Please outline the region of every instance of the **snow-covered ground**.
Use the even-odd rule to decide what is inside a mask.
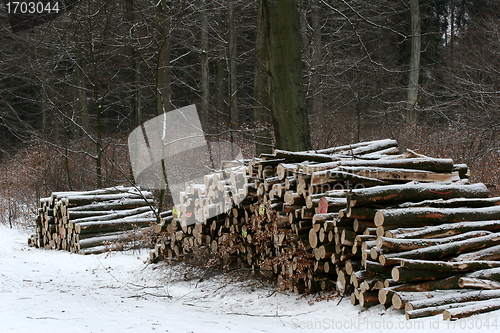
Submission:
[[[420,320],[406,321],[403,312],[392,309],[386,311],[379,305],[363,311],[358,306],[354,307],[346,298],[337,306],[338,300],[308,304],[309,298],[299,298],[295,295],[277,293],[253,280],[234,283],[225,281],[223,276],[200,279],[183,279],[193,274],[191,269],[182,270],[182,266],[169,267],[163,263],[152,265],[143,264],[149,251],[83,256],[60,251],[50,251],[27,247],[27,233],[0,225],[0,332],[218,332],[223,331],[246,332],[306,332],[329,331],[358,332],[391,332],[406,331],[425,332],[460,331],[489,332],[500,331],[500,311],[493,312],[453,322],[444,322],[441,315]]]

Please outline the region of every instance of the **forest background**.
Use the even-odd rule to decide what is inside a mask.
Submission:
[[[282,22],[272,16],[273,3],[287,3],[292,12],[279,14],[286,20],[296,15],[298,32],[288,46],[297,48],[302,69],[299,81],[304,96],[302,108],[308,118],[306,133],[311,148],[316,149],[374,139],[394,138],[403,146],[434,157],[449,157],[470,167],[473,181],[484,181],[496,195],[500,183],[500,3],[496,0],[232,0],[220,1],[198,0],[79,0],[73,9],[50,22],[22,32],[12,33],[5,7],[0,12],[0,190],[2,220],[16,220],[27,205],[33,207],[38,197],[48,195],[51,191],[92,189],[126,183],[132,179],[127,144],[128,134],[142,123],[166,111],[196,103],[208,142],[222,140],[237,143],[247,158],[281,144],[274,139],[278,131],[269,81],[269,38],[270,22]]]

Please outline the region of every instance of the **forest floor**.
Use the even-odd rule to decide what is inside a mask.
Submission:
[[[0,332],[204,332],[232,331],[237,332],[307,332],[330,331],[355,332],[392,332],[401,331],[424,332],[461,331],[489,332],[500,330],[500,310],[452,322],[444,321],[441,315],[419,320],[406,321],[402,311],[392,309],[384,310],[380,304],[363,311],[357,306],[352,306],[348,297],[339,303],[339,299],[310,303],[314,296],[300,297],[293,294],[279,293],[255,279],[233,281],[227,273],[203,277],[203,271],[179,264],[170,266],[164,263],[148,265],[144,263],[149,254],[147,250],[83,256],[61,251],[50,251],[27,247],[28,234],[22,230],[12,229],[0,224]]]

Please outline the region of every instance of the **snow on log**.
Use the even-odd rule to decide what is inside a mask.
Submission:
[[[497,298],[492,300],[488,300],[469,303],[463,303],[463,307],[445,310],[443,313],[443,320],[454,320],[469,317],[476,314],[486,313],[500,309],[500,302]]]
[[[387,250],[392,252],[407,251],[442,244],[465,240],[478,237],[485,236],[491,234],[491,232],[483,230],[479,230],[475,231],[472,231],[465,233],[443,238],[421,239],[402,239],[383,237],[377,237],[377,247],[383,250]]]
[[[462,277],[464,278],[460,278],[458,283],[461,288],[472,288],[484,290],[496,290],[500,289],[500,282],[482,279],[472,278]]]
[[[423,260],[401,259],[399,263],[401,267],[405,267],[411,269],[429,270],[448,271],[457,272],[455,273],[463,272],[480,270],[490,268],[500,267],[500,261],[467,261],[457,262],[437,261]]]
[[[453,261],[461,262],[464,261],[468,261],[487,260],[491,260],[500,261],[500,245],[489,247],[488,248],[468,253],[462,254],[453,259]]]
[[[500,232],[471,239],[449,243],[431,246],[424,248],[397,253],[383,254],[379,255],[379,260],[382,265],[385,265],[398,259],[420,259],[422,260],[437,259],[449,256],[481,249],[486,247],[500,244]]]
[[[409,208],[387,209],[382,209],[377,211],[374,219],[376,226],[384,226],[384,228],[399,227],[404,223],[404,227],[409,227],[432,226],[447,223],[469,221],[479,221],[496,220],[500,219],[500,206],[492,206],[494,207],[476,208],[425,208]]]
[[[411,182],[406,184],[400,185],[376,186],[363,189],[355,189],[349,192],[349,201],[351,207],[358,206],[364,206],[372,204],[393,204],[397,202],[410,202],[426,200],[445,199],[450,199],[458,197],[469,198],[486,198],[491,194],[484,184],[465,185],[445,184],[422,184]]]
[[[472,231],[481,231],[481,230],[493,232],[500,232],[500,220],[493,220],[491,221],[483,221],[463,222],[444,224],[430,227],[410,228],[398,228],[386,231],[385,237],[402,239],[415,238],[432,238],[445,237]]]

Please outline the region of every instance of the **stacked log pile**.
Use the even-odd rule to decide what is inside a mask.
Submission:
[[[245,161],[227,163],[220,171],[205,176],[201,184],[188,185],[180,195],[180,204],[162,215],[161,223],[154,226],[154,246],[149,260],[181,260],[197,257],[207,258],[207,265],[221,264],[253,269],[273,276],[282,290],[288,290],[298,293],[332,290],[349,295],[352,303],[367,307],[379,304],[405,310],[406,318],[410,319],[442,313],[445,319],[454,319],[497,309],[497,290],[500,286],[500,198],[492,198],[484,184],[469,184],[467,165],[453,163],[451,159],[431,158],[409,150],[400,151],[395,140],[379,140],[315,151],[293,152],[279,150]],[[32,242],[45,246],[85,252],[81,236],[98,232],[89,225],[115,223],[128,218],[115,214],[105,223],[108,214],[72,215],[87,210],[66,194],[56,194],[41,201],[38,233]],[[136,222],[148,224],[157,221],[151,212],[139,212],[145,206],[134,206],[121,210],[125,214],[134,212]],[[142,192],[143,202],[149,202],[150,196]],[[79,242],[71,241],[78,235]],[[109,232],[118,232],[110,226]],[[94,193],[103,196],[112,194]]]
[[[148,230],[157,223],[157,218],[153,210],[153,197],[151,192],[140,191],[132,187],[116,187],[92,191],[78,192],[53,192],[50,197],[40,199],[34,234],[28,241],[30,245],[47,249],[57,249],[84,254],[99,253],[109,250],[119,249],[130,244],[139,242],[141,235],[145,237]],[[162,218],[167,218],[172,212],[161,213]]]
[[[496,289],[498,284],[495,273],[500,264],[498,252],[500,239],[499,227],[500,219],[500,198],[490,198],[488,189],[482,184],[469,185],[458,182],[450,184],[412,184],[383,186],[354,190],[347,195],[348,206],[340,212],[341,220],[354,219],[353,224],[368,220],[372,225],[356,238],[356,248],[352,251],[362,255],[356,271],[345,269],[339,276],[338,283],[341,287],[354,289],[351,295],[351,302],[366,307],[381,303],[386,307],[392,306],[397,309],[405,309],[407,319],[417,318],[443,313],[444,319],[455,319],[478,313],[495,310],[490,301],[482,303],[481,292],[473,289]]]
[[[180,258],[198,248],[209,249],[215,257],[237,265],[273,272],[282,289],[288,289],[297,293],[321,290],[336,290],[350,292],[351,302],[366,307],[379,304],[405,310],[408,319],[443,313],[444,317],[451,319],[496,309],[499,284],[497,276],[500,268],[500,198],[490,198],[490,193],[483,184],[469,184],[467,165],[454,164],[451,159],[434,159],[411,151],[399,152],[395,140],[381,140],[311,152],[291,152],[276,150],[273,155],[262,155],[245,164],[245,172],[240,168],[227,169],[205,177],[204,184],[188,187],[181,197],[182,204],[174,209],[179,213],[169,222],[156,228],[159,240],[151,254],[151,261],[166,258]],[[493,289],[486,292],[477,289]]]

